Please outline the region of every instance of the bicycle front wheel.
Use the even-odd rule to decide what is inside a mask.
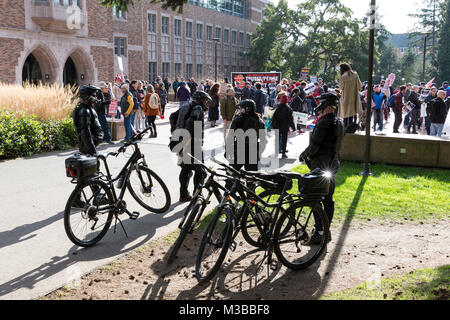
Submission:
[[[114,204],[112,195],[107,184],[99,180],[90,180],[79,183],[70,196],[66,205],[64,213],[64,224],[66,233],[70,240],[76,245],[82,247],[88,247],[92,246],[102,239],[108,230],[114,216],[111,207]]]
[[[274,232],[274,250],[280,262],[285,266],[294,270],[299,270],[307,268],[318,259],[327,247],[329,226],[328,219],[323,209],[320,204],[297,203],[290,207],[279,219]],[[316,230],[323,233],[319,241],[312,241],[312,236]]]
[[[228,206],[220,208],[211,221],[203,237],[196,260],[196,274],[197,280],[201,283],[211,280],[219,270],[225,258],[231,243],[232,233],[234,228],[233,209]]]
[[[141,165],[138,172],[134,167],[131,172],[127,184],[128,189],[135,200],[144,208],[151,212],[160,214],[165,212],[170,208],[171,202],[170,192],[161,178],[154,172],[150,169]]]
[[[179,250],[187,235],[193,226],[195,219],[199,213],[202,214],[205,208],[203,199],[199,198],[193,207],[189,208],[187,213],[186,211],[187,218],[182,227],[179,235],[171,251],[167,260],[169,264],[174,261]]]

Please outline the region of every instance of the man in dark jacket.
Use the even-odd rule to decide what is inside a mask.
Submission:
[[[409,97],[409,101],[410,101],[412,105],[411,116],[411,120],[408,126],[408,134],[411,134],[411,127],[413,127],[413,134],[418,134],[416,127],[417,127],[421,109],[421,103],[419,99],[419,87],[417,86],[413,86],[413,90],[410,95]]]
[[[287,141],[290,127],[293,122],[293,110],[288,105],[288,99],[286,95],[283,95],[280,99],[280,103],[277,108],[272,118],[272,125],[274,128],[279,130],[279,135],[280,147],[279,151],[282,155],[283,160],[289,157],[285,154],[289,151],[286,150],[287,146]]]
[[[239,171],[243,166],[246,171],[258,171],[258,163],[267,143],[267,138],[265,134],[265,127],[264,123],[259,117],[256,112],[256,103],[252,100],[243,100],[235,107],[242,112],[233,119],[229,132],[226,138],[226,156],[232,167]],[[245,135],[244,139],[239,139],[238,135],[240,130]],[[240,149],[246,154],[239,154]],[[260,130],[263,130],[264,134],[260,134]],[[240,145],[244,142],[244,146]]]
[[[262,86],[261,83],[258,83],[254,86],[256,87],[256,91],[254,94],[254,99],[256,106],[256,112],[261,115],[265,114],[264,113],[264,107],[266,106],[267,102],[267,97],[266,93],[262,90]]]
[[[73,118],[79,142],[79,150],[82,154],[93,155],[97,153],[96,148],[103,139],[103,132],[96,113],[94,106],[100,102],[97,98],[100,88],[88,85],[80,87],[79,92],[80,102],[75,109],[73,114]]]
[[[100,102],[95,105],[95,109],[104,134],[104,141],[110,144],[115,144],[111,140],[111,136],[109,126],[106,117],[109,107],[111,103],[111,95],[108,88],[107,84],[104,82],[99,82],[98,87],[102,90],[97,92],[97,98]]]
[[[441,137],[443,129],[447,116],[448,112],[446,104],[444,100],[446,97],[446,92],[442,90],[437,93],[438,97],[434,100],[434,104],[432,105],[430,118],[431,124],[431,136],[437,136]]]
[[[192,96],[192,100],[190,104],[180,107],[180,110],[177,123],[177,129],[185,129],[190,132],[190,141],[183,141],[184,147],[180,154],[180,160],[179,164],[181,168],[179,177],[180,187],[180,202],[189,202],[192,198],[188,190],[189,183],[193,174],[194,176],[194,188],[195,188],[204,181],[205,175],[203,169],[197,165],[194,160],[189,157],[188,154],[195,156],[201,161],[204,162],[202,149],[204,136],[204,124],[205,112],[208,107],[208,103],[213,100],[208,94],[202,91],[196,91]],[[201,126],[201,132],[195,132],[195,128],[199,123]]]
[[[401,86],[400,88],[400,92],[396,94],[395,93],[394,101],[394,105],[393,109],[395,116],[394,128],[393,133],[400,133],[399,130],[400,126],[402,122],[403,108],[403,100],[406,93],[406,86]]]
[[[252,86],[250,82],[247,82],[245,86],[242,90],[241,100],[254,100],[254,91],[252,90]]]
[[[338,107],[339,101],[338,97],[332,93],[326,93],[319,97],[320,104],[315,110],[317,115],[323,114],[313,131],[308,148],[301,154],[299,160],[306,163],[311,170],[320,169],[329,172],[331,181],[329,193],[325,198],[323,202],[324,210],[328,217],[329,224],[331,224],[334,214],[334,203],[333,196],[335,188],[335,183],[334,179],[340,167],[339,154],[342,140],[344,136],[345,128],[343,121],[336,118],[335,112]],[[311,239],[311,244],[319,244],[325,231],[327,231],[328,241],[332,240],[329,230],[323,230],[323,226],[318,223],[318,219],[316,219],[315,231]]]

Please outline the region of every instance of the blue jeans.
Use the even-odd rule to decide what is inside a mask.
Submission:
[[[409,111],[406,115],[404,121],[404,126],[406,129],[409,125],[411,116],[411,111]]]
[[[440,137],[442,136],[442,132],[443,130],[444,124],[441,124],[431,123],[430,131],[430,135],[432,136],[436,136]]]
[[[380,110],[374,110],[373,115],[374,113],[374,131],[376,131],[377,123],[380,131],[384,130],[383,129],[383,125],[384,115],[383,109],[378,109]]]
[[[136,114],[133,110],[130,114],[131,124],[131,125],[134,129],[135,123]],[[132,130],[132,136],[133,134],[133,128]]]
[[[98,118],[101,125],[102,129],[104,133],[104,141],[109,142],[111,141],[111,136],[107,120],[105,114],[98,114]]]
[[[307,99],[307,111],[308,115],[314,115],[312,108],[312,103],[311,99]]]
[[[132,136],[133,135],[133,131],[131,125],[131,113],[130,116],[126,117],[124,115],[124,125],[126,133],[125,140],[129,140]]]

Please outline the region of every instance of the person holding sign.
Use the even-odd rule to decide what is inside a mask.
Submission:
[[[107,84],[103,81],[98,83],[98,87],[102,90],[97,92],[97,98],[99,102],[95,105],[95,109],[97,113],[100,124],[104,133],[104,141],[109,144],[115,144],[111,140],[111,135],[110,131],[106,117],[109,107],[111,103],[111,95]]]

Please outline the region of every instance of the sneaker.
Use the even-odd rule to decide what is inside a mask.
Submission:
[[[320,245],[322,240],[323,235],[323,231],[315,231],[315,229],[313,234],[314,235],[312,235],[309,243],[312,245]],[[331,234],[329,230],[327,231],[328,235],[328,242],[331,242]]]
[[[282,159],[287,159],[288,157],[285,153],[282,155]]]
[[[106,143],[110,145],[114,145],[116,144],[112,141],[107,141]]]

